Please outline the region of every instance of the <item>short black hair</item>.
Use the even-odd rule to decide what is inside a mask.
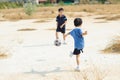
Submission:
[[[58,11],[58,12],[63,11],[65,10],[63,8],[59,8]]]
[[[77,27],[81,25],[82,23],[82,19],[80,18],[75,18],[74,21],[74,25]]]

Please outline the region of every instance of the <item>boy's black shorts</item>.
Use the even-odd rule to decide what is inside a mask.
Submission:
[[[64,34],[65,32],[65,28],[58,28],[57,27],[56,32],[60,32]]]
[[[79,49],[75,48],[73,53],[74,55],[78,55],[82,52],[83,54],[83,49]]]

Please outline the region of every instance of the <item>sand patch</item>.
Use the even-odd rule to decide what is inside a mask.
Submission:
[[[34,31],[38,29],[33,28],[25,28],[23,29],[19,29],[16,31]]]
[[[120,15],[108,15],[106,16],[97,17],[94,19],[102,19],[107,21],[120,20]]]

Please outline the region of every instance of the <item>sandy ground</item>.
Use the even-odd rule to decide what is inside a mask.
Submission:
[[[96,20],[93,18],[97,16],[90,16],[88,17],[83,17],[84,23],[82,27],[89,32],[87,36],[85,36],[86,44],[83,55],[82,53],[81,56],[81,71],[79,72],[74,71],[75,66],[76,67],[75,61],[75,57],[74,55],[71,59],[69,56],[69,52],[73,50],[73,40],[70,35],[67,39],[67,45],[63,45],[63,44],[59,47],[54,46],[53,43],[55,39],[54,30],[48,30],[46,29],[51,29],[56,27],[55,23],[56,24],[54,19],[49,22],[39,23],[33,23],[38,20],[24,20],[11,22],[9,21],[1,21],[0,24],[0,47],[7,49],[7,54],[11,55],[6,59],[0,59],[0,80],[119,80],[120,78],[120,55],[118,54],[103,54],[100,50],[104,49],[107,44],[109,44],[109,41],[114,38],[114,36],[120,35],[120,21],[110,21],[101,23],[101,20]],[[69,17],[67,25],[67,28],[71,29],[74,28],[73,23],[73,19]],[[31,31],[16,31],[19,29],[23,29],[26,28],[33,28],[37,30]],[[62,42],[62,37],[60,34],[61,40]]]

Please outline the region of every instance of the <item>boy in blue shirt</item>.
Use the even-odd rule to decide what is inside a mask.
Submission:
[[[80,70],[79,67],[80,62],[79,57],[80,59],[80,53],[82,52],[83,54],[84,42],[84,37],[82,36],[87,35],[87,31],[86,31],[83,33],[81,29],[82,21],[82,19],[80,18],[76,18],[74,21],[75,29],[74,29],[70,32],[65,35],[66,38],[69,34],[70,35],[73,37],[74,41],[74,51],[73,52],[71,55],[71,57],[73,53],[73,55],[76,55],[76,61],[77,65],[76,70]]]
[[[60,31],[63,35],[63,38],[64,42],[62,43],[65,43],[65,39],[64,35],[65,37],[66,25],[67,19],[65,15],[63,14],[64,10],[63,8],[59,8],[58,11],[59,13],[57,17],[56,18],[57,24],[56,35],[56,39],[59,39],[58,34]]]

